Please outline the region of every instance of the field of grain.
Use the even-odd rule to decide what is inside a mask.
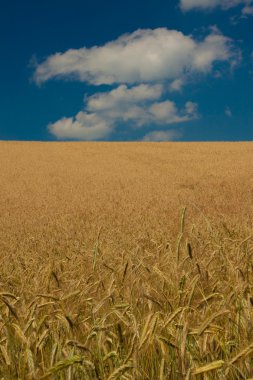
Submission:
[[[253,143],[44,143],[0,142],[0,379],[115,380],[216,379],[253,379]]]

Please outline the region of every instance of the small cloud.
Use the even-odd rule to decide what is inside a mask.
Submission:
[[[246,16],[251,15],[252,17],[253,13],[253,6],[247,5],[242,9],[242,15]]]
[[[186,101],[185,107],[186,113],[189,115],[194,115],[194,118],[198,118],[199,117],[198,114],[198,104],[190,101],[188,101],[187,103]]]
[[[227,106],[225,109],[225,115],[230,118],[232,117],[232,113],[231,109]]]
[[[185,122],[193,119],[197,119],[199,117],[197,112],[198,106],[197,104],[189,101],[185,105],[184,109],[181,111],[179,111],[174,102],[168,100],[166,101],[160,102],[152,104],[149,109],[149,113],[152,115],[157,124],[167,124]]]
[[[223,10],[227,10],[237,6],[242,5],[243,7],[241,11],[241,14],[245,16],[252,15],[253,15],[253,8],[251,5],[253,1],[251,0],[180,0],[180,6],[183,12],[194,10],[203,11],[209,11],[219,7]],[[232,19],[233,22],[236,22],[236,19]]]
[[[202,10],[210,9],[214,8],[219,5],[220,1],[218,0],[180,0],[180,6],[183,11],[188,11],[193,9],[197,9]]]
[[[173,92],[180,92],[182,89],[184,84],[184,80],[182,78],[178,78],[171,82],[170,86],[169,87],[170,91]]]
[[[175,130],[168,130],[166,131],[161,130],[157,131],[154,131],[150,132],[144,136],[143,141],[148,142],[158,142],[171,141],[178,140],[182,135],[179,131]]]
[[[87,103],[87,107],[89,111],[101,111],[105,110],[118,109],[122,112],[125,105],[134,105],[138,103],[141,103],[154,100],[160,98],[164,90],[162,85],[158,84],[154,85],[141,84],[141,85],[129,88],[125,85],[121,85],[114,89],[109,92],[97,93],[89,97]]]
[[[185,106],[180,110],[173,101],[169,100],[160,101],[163,94],[163,86],[159,85],[147,85],[143,84],[129,88],[125,85],[121,85],[114,89],[108,92],[98,93],[92,96],[85,98],[85,107],[73,118],[63,118],[48,126],[50,133],[60,139],[97,140],[108,138],[117,128],[120,125],[125,125],[126,127],[139,128],[151,125],[167,126],[166,125],[182,123],[199,118],[197,110],[199,105],[190,101],[186,102]]]
[[[82,140],[87,141],[100,140],[106,138],[111,132],[113,127],[108,123],[100,118],[95,114],[88,114],[83,112],[79,112],[75,118],[63,118],[54,123],[50,124],[48,127],[49,132],[53,135],[60,139],[67,139]]]

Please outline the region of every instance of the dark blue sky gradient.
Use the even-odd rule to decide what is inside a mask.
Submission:
[[[178,1],[166,0],[129,0],[125,1],[107,0],[37,0],[2,0],[0,7],[0,43],[1,49],[0,72],[0,140],[36,140],[51,141],[56,139],[47,131],[47,125],[61,118],[74,116],[83,106],[84,93],[89,95],[107,86],[96,87],[77,82],[52,80],[39,87],[31,80],[34,70],[32,63],[35,59],[40,62],[53,53],[66,51],[71,48],[89,47],[103,44],[127,32],[132,32],[138,29],[164,27],[181,31],[185,34],[204,35],[208,26],[216,25],[225,36],[231,37],[242,51],[242,62],[232,73],[225,69],[221,78],[215,78],[209,75],[187,85],[181,94],[174,93],[169,97],[180,106],[190,99],[199,104],[200,119],[174,126],[183,132],[182,141],[232,141],[253,139],[253,60],[251,56],[253,49],[253,17],[239,19],[240,7],[225,11],[217,10],[213,12],[189,12],[185,14],[180,11]],[[126,126],[117,130],[110,140],[140,140],[144,133],[140,130],[127,130]],[[231,108],[232,117],[225,116],[225,107]],[[233,16],[238,17],[238,23],[233,25],[229,19]]]

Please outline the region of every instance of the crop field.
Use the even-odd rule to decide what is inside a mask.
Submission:
[[[59,380],[166,380],[189,379],[218,380],[253,379],[253,143],[60,143],[0,142],[0,380],[54,379]]]

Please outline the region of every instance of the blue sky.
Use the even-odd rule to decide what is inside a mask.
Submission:
[[[117,141],[224,141],[252,140],[253,136],[253,0],[142,0],[138,1],[92,0],[50,0],[36,1],[1,0],[0,18],[1,54],[0,69],[0,140],[29,140],[52,141],[56,140]]]

